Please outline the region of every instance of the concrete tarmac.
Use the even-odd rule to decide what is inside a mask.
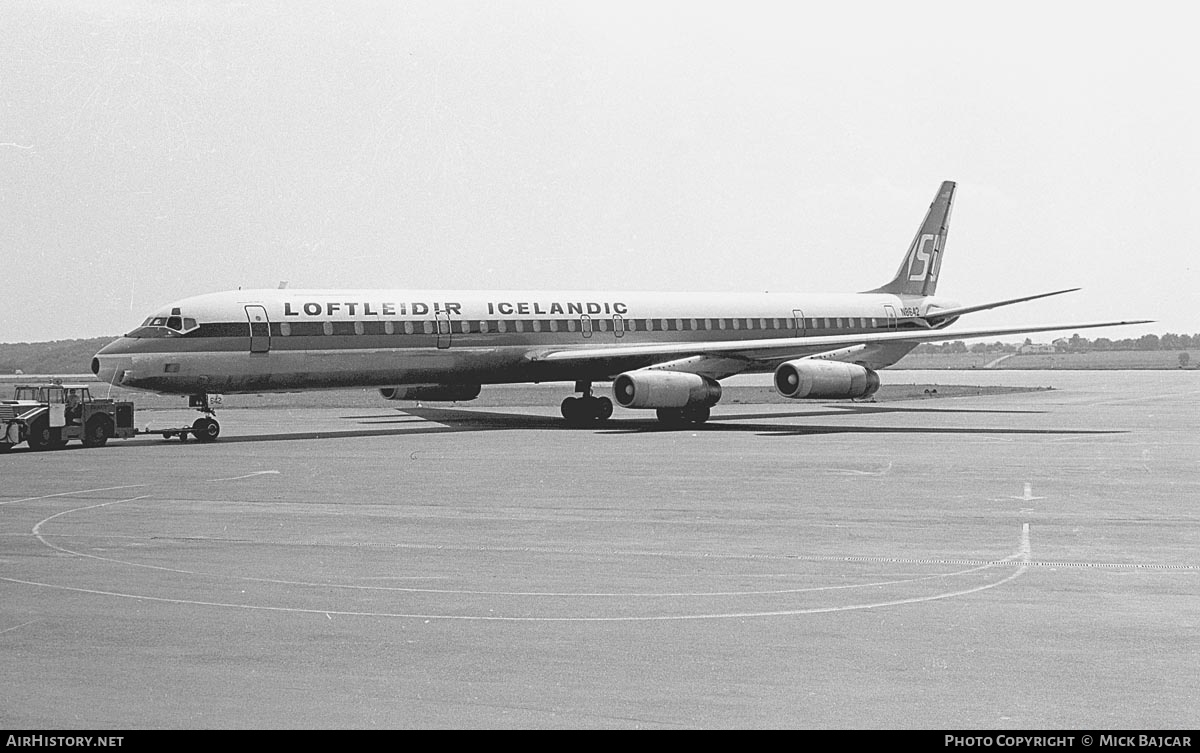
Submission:
[[[602,429],[566,429],[550,406],[474,408],[252,408],[222,411],[222,439],[211,445],[143,437],[98,448],[0,455],[0,648],[6,680],[0,727],[33,729],[258,728],[1195,728],[1200,706],[1200,412],[1198,379],[1184,374],[1148,395],[1110,371],[1088,389],[871,404],[721,405],[705,427],[669,432],[643,413],[622,410]],[[151,414],[158,426],[191,423],[194,411]]]

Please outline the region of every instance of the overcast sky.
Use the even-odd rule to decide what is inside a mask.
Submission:
[[[1083,334],[1125,337],[1151,332],[1200,332],[1200,63],[1193,19],[1183,3],[974,3],[538,2],[4,2],[0,6],[0,343],[120,334],[172,299],[238,287],[500,288],[848,292],[876,287],[890,279],[942,179],[959,183],[939,292],[966,305],[1077,285],[1080,293],[970,317],[971,324],[998,325],[1153,318],[1155,325]]]

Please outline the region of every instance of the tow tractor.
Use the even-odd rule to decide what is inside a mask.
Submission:
[[[210,419],[200,419],[190,427],[138,430],[134,425],[134,404],[130,401],[93,398],[88,385],[53,383],[15,386],[14,400],[0,400],[0,453],[6,452],[24,441],[34,450],[60,449],[72,440],[80,440],[85,447],[101,447],[111,438],[125,439],[141,434],[161,434],[165,439],[177,436],[183,441],[190,435],[202,442],[213,441],[217,435],[216,422]]]

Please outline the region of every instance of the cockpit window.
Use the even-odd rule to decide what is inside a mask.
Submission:
[[[171,316],[151,316],[144,321],[141,326],[126,334],[125,337],[136,338],[163,338],[180,336],[198,328],[198,324],[196,319],[179,315],[176,309]]]

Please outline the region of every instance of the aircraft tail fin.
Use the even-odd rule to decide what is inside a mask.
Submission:
[[[935,293],[942,256],[945,247],[956,184],[952,181],[945,181],[941,185],[894,278],[884,286],[865,292],[929,296]]]

